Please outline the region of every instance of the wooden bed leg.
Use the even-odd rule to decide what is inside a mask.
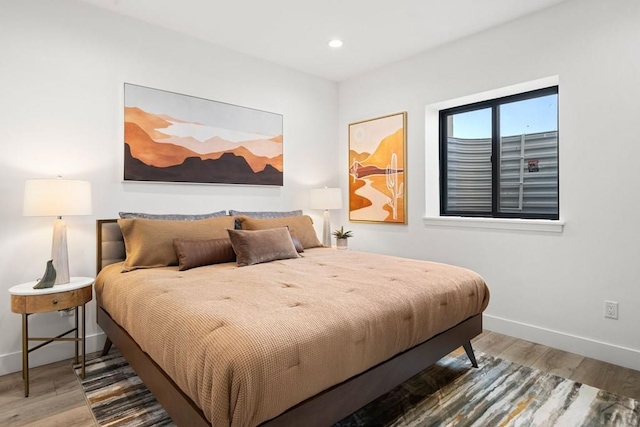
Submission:
[[[472,346],[470,341],[464,344],[463,343],[463,347],[472,364],[473,368],[478,368],[478,366]]]
[[[108,353],[112,345],[112,341],[108,338],[107,337],[102,351],[101,356],[106,356]]]

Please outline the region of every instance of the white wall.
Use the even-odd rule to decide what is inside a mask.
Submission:
[[[269,210],[308,209],[307,189],[321,185],[337,186],[339,167],[335,158],[337,147],[337,84],[246,56],[74,1],[60,0],[45,1],[24,0],[0,2],[0,186],[2,198],[0,205],[0,375],[20,369],[21,317],[10,310],[9,287],[40,277],[49,256],[53,218],[29,218],[21,216],[24,179],[61,176],[92,181],[94,201],[93,217],[67,217],[71,275],[95,276],[95,218],[114,218],[119,210],[158,212],[200,213],[224,209]],[[284,114],[284,187],[143,184],[121,183],[123,81]],[[55,314],[32,315],[30,322],[31,332],[38,335],[61,333],[72,322]],[[73,345],[60,343],[34,352],[31,356],[32,365],[70,357]],[[103,337],[95,323],[95,301],[88,310],[89,350],[102,346]],[[322,216],[311,211],[320,226]]]
[[[640,261],[638,215],[640,208],[640,133],[638,129],[640,114],[640,3],[635,0],[573,0],[542,12],[339,84],[339,106],[340,165],[347,165],[347,123],[399,111],[408,111],[408,226],[349,224],[355,235],[350,247],[467,266],[485,276],[493,294],[485,319],[486,328],[634,368],[640,370]],[[425,182],[425,153],[437,153],[437,146],[425,150],[425,126],[432,130],[438,123],[425,123],[425,106],[550,76],[559,77],[559,104],[560,212],[566,223],[563,233],[435,227],[424,223],[427,189],[437,188],[437,182]],[[603,300],[619,301],[619,320],[604,319]],[[341,182],[346,192],[347,172],[343,167]]]

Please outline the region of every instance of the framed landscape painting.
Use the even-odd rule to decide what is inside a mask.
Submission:
[[[406,224],[406,181],[406,111],[349,124],[349,221]]]
[[[131,84],[124,84],[124,180],[182,183],[236,184],[283,186],[283,116],[278,114]]]

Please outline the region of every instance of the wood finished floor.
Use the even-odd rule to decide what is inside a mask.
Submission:
[[[0,377],[0,426],[27,426],[50,427],[56,426],[75,427],[96,426],[95,422],[75,375],[71,368],[71,361],[63,361],[40,367],[34,368],[30,371],[30,396],[24,399],[22,378],[20,372]],[[486,331],[473,341],[473,349],[495,356],[612,392],[621,395],[640,400],[640,372],[515,338],[493,332]]]

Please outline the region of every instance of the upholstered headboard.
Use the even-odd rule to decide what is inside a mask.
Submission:
[[[97,256],[96,273],[98,273],[106,266],[115,263],[124,261],[126,257],[125,246],[121,231],[116,219],[108,219],[104,220],[96,220],[97,247]]]

